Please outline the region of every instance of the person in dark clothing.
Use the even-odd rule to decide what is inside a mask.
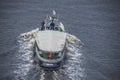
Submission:
[[[41,30],[45,30],[45,22],[44,19],[41,23]]]
[[[54,30],[55,26],[54,22],[53,24],[53,19],[50,25],[51,26],[51,30]]]

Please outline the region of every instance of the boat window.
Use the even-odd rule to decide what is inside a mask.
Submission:
[[[54,59],[55,59],[59,58],[58,53],[54,53]]]
[[[43,51],[42,52],[41,57],[46,58],[47,58],[47,53]]]
[[[57,59],[61,57],[60,54],[61,53],[51,53],[42,51],[42,55],[41,53],[40,56],[46,59]]]

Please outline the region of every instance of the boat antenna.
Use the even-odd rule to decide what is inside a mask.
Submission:
[[[46,18],[47,20],[49,17],[47,13]]]

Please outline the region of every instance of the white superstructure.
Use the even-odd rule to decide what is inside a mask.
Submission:
[[[66,39],[66,33],[62,32],[49,30],[44,30],[46,31],[40,31],[36,34],[35,39],[38,46],[40,50],[45,51],[51,52],[55,52],[62,51],[65,45]]]

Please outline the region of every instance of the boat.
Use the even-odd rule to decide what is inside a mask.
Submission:
[[[58,19],[54,17],[54,21],[53,21],[55,25],[53,30],[52,28],[51,30],[50,26],[50,22],[51,23],[53,19],[50,18],[53,18],[53,16],[48,18],[44,21],[46,21],[44,26],[45,28],[41,30],[41,29],[36,33],[35,38],[35,55],[37,55],[37,57],[39,60],[39,65],[44,68],[55,68],[53,69],[61,67],[64,62],[66,55],[66,43],[67,45],[66,38],[67,34],[65,32],[64,26]]]
[[[29,50],[31,51],[32,49],[33,55],[32,55],[34,62],[39,63],[39,65],[43,68],[48,70],[53,69],[51,70],[56,69],[58,69],[62,67],[67,57],[67,54],[73,53],[75,52],[75,48],[79,48],[78,49],[82,47],[83,45],[84,47],[84,43],[82,43],[80,39],[77,38],[77,37],[66,32],[64,26],[62,22],[58,20],[57,16],[56,18],[56,13],[53,9],[53,15],[49,17],[47,15],[47,17],[44,21],[44,23],[41,28],[38,28],[28,32],[20,34],[21,35],[17,37],[20,44],[21,42],[21,40],[27,42],[27,45],[25,49],[25,50]],[[24,44],[26,45],[26,43]]]

